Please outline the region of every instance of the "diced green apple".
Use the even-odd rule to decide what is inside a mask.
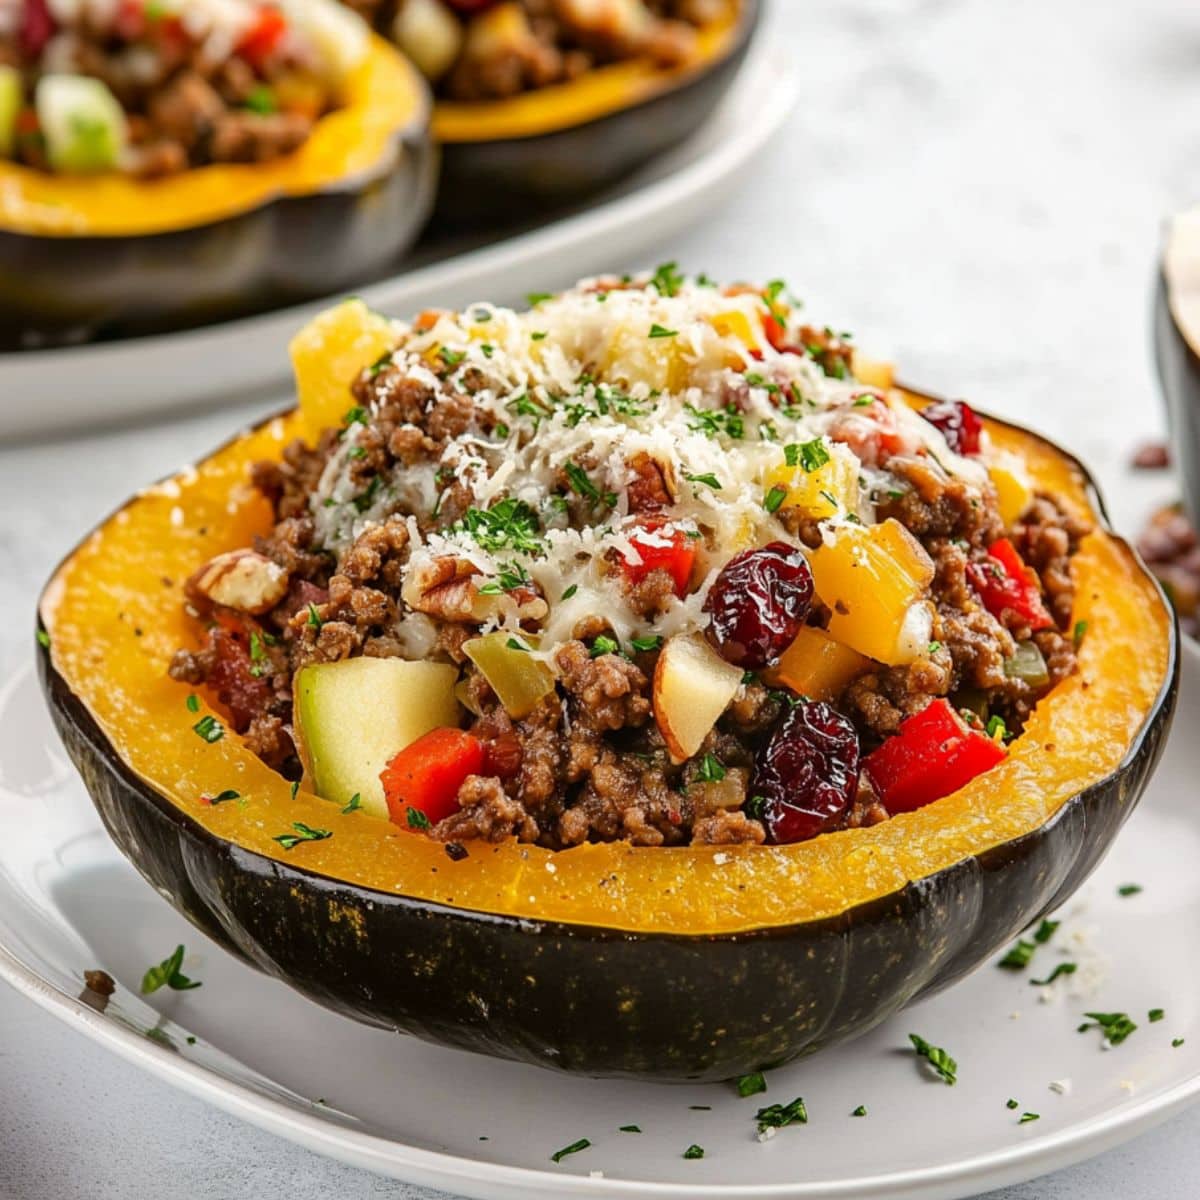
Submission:
[[[406,661],[401,659],[357,657],[336,662],[306,666],[297,674],[294,693],[296,730],[307,782],[319,796],[345,807],[357,793],[363,809],[386,820],[388,812],[379,775],[390,759],[406,746],[436,727],[458,726],[461,711],[453,693],[459,670],[448,664]]]
[[[17,123],[23,104],[23,86],[20,72],[15,67],[0,65],[0,158],[10,158],[14,156]]]
[[[44,137],[49,164],[58,172],[81,174],[101,172],[118,167],[128,139],[127,121],[123,109],[107,86],[99,79],[75,75],[51,74],[42,77],[37,86],[35,97],[37,116]]]

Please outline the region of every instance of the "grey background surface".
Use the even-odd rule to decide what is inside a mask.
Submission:
[[[1065,440],[1098,469],[1119,524],[1132,529],[1153,503],[1174,493],[1169,476],[1131,477],[1124,464],[1133,445],[1162,431],[1147,338],[1147,298],[1163,217],[1200,196],[1200,5],[1162,0],[1120,5],[1109,0],[838,0],[833,4],[776,0],[771,36],[783,39],[801,64],[803,97],[780,139],[750,172],[738,197],[702,226],[664,238],[659,255],[724,278],[786,277],[817,319],[857,331],[860,344],[895,356],[909,379],[960,393]],[[273,1196],[427,1200],[432,1194],[332,1164],[185,1098],[92,1045],[0,985],[0,1196],[32,1200]],[[51,566],[97,518],[137,486],[202,453],[252,412],[226,409],[147,427],[0,451],[0,679],[28,661],[34,595]],[[1200,1196],[1200,1110],[1088,1163],[996,1194],[988,1200],[1141,1199]],[[37,405],[38,397],[4,395],[0,403]]]

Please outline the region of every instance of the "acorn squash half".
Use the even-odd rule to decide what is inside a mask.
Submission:
[[[436,219],[446,225],[469,226],[519,221],[549,208],[584,200],[677,144],[700,127],[731,83],[748,50],[761,18],[763,0],[736,0],[729,16],[700,30],[694,57],[675,68],[663,69],[639,58],[600,66],[571,81],[525,92],[506,100],[473,102],[437,101],[433,118],[434,135],[442,147],[442,176],[437,198]]]
[[[306,143],[293,154],[262,164],[216,164],[145,182],[116,173],[100,176],[60,176],[0,160],[0,348],[26,348],[192,326],[334,292],[376,278],[416,239],[431,207],[438,163],[429,135],[431,99],[418,71],[383,38],[372,37],[369,54],[344,82],[340,106],[320,119]]]
[[[59,567],[40,600],[42,682],[57,726],[113,838],[150,882],[206,934],[340,1014],[459,1047],[589,1074],[719,1079],[792,1058],[864,1032],[911,1001],[956,980],[1073,892],[1101,858],[1138,799],[1160,755],[1177,689],[1177,632],[1163,594],[1127,544],[1109,532],[1087,476],[1075,460],[1034,434],[989,419],[992,438],[1021,456],[1035,484],[1097,524],[1076,555],[1076,620],[1087,621],[1077,672],[1044,698],[1002,764],[951,796],[876,826],[833,833],[792,845],[658,848],[606,842],[555,852],[518,844],[472,845],[465,861],[451,861],[442,845],[291,788],[230,733],[211,743],[196,734],[185,687],[166,675],[173,649],[195,639],[182,605],[181,584],[196,564],[270,527],[268,505],[243,485],[250,462],[276,455],[305,425],[293,411],[242,435],[196,466],[138,495],[90,535]],[[298,820],[333,833],[285,852],[274,838]],[[201,803],[231,787],[245,803]]]

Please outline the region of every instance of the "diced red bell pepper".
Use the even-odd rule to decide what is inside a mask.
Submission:
[[[237,52],[252,65],[260,69],[270,57],[285,33],[287,28],[286,18],[278,9],[271,7],[261,7],[255,22],[237,44]]]
[[[695,558],[694,540],[681,530],[664,530],[662,521],[648,521],[629,534],[629,540],[636,548],[642,561],[636,562],[623,555],[621,559],[621,567],[630,584],[637,584],[653,571],[659,569],[667,570],[673,579],[675,593],[682,599],[686,594]]]
[[[988,549],[988,556],[986,562],[969,564],[966,572],[969,581],[990,613],[999,619],[1006,609],[1011,611],[1034,632],[1053,627],[1054,622],[1042,599],[1037,578],[1025,564],[1009,539],[1005,538],[996,541]]]
[[[464,731],[454,728],[437,728],[419,738],[394,756],[380,774],[391,821],[405,828],[411,827],[406,813],[410,807],[423,814],[433,825],[458,810],[457,792],[468,776],[480,773],[484,762],[484,745],[479,739]]]
[[[1003,760],[1006,753],[1002,745],[980,732],[968,728],[944,698],[939,698],[900,724],[899,731],[864,759],[863,767],[884,805],[891,814],[912,811],[950,794]]]
[[[761,318],[765,337],[774,350],[778,352],[783,352],[787,346],[787,332],[785,327],[772,313],[768,312]]]

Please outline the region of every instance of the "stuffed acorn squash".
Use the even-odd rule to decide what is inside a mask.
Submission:
[[[64,561],[40,601],[43,683],[59,729],[115,839],[157,889],[221,943],[339,1012],[450,1044],[588,1073],[721,1079],[860,1034],[918,996],[954,981],[1077,888],[1106,850],[1155,768],[1176,690],[1176,628],[1160,591],[1128,546],[1109,532],[1083,469],[1046,441],[971,410],[893,389],[889,371],[856,357],[844,335],[802,323],[782,286],[719,288],[665,266],[651,276],[590,281],[521,313],[485,304],[393,324],[351,300],[317,319],[293,344],[300,404],[128,503]]]
[[[678,144],[702,123],[731,82],[748,48],[760,16],[760,0],[612,0],[346,0],[366,15],[422,68],[435,90],[434,132],[443,147],[443,175],[437,203],[437,217],[450,224],[488,224],[525,219],[552,204],[564,204],[586,198]]]
[[[415,238],[429,210],[436,168],[428,137],[430,102],[423,78],[395,49],[334,0],[289,0],[268,6],[251,0],[24,1],[0,20],[0,347],[19,348],[197,324],[344,288],[375,276]]]

